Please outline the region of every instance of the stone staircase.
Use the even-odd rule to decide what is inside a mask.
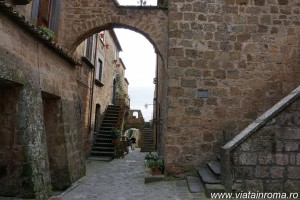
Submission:
[[[111,129],[115,127],[118,120],[118,119],[120,108],[119,106],[109,105],[106,110],[104,118],[101,125],[100,129],[97,133],[91,152],[91,156],[96,157],[97,157],[97,160],[109,161],[113,159],[115,154],[115,149],[113,144],[112,143]]]
[[[225,192],[225,188],[221,183],[221,179],[220,160],[220,156],[217,156],[216,160],[208,163],[205,166],[197,168],[197,172],[198,176],[197,178],[193,177],[187,177],[187,183],[190,190],[190,192],[205,192],[206,196],[210,198],[212,193]],[[197,180],[195,182],[195,179],[199,179]]]
[[[154,140],[153,129],[149,127],[144,127],[143,132],[142,130],[141,143],[141,151],[144,152],[151,152],[155,151],[154,144]]]

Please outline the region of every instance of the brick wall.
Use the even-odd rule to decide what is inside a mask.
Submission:
[[[262,128],[257,131],[252,135],[247,140],[234,150],[232,155],[233,163],[233,169],[235,180],[241,180],[243,181],[240,189],[244,191],[267,191],[276,192],[280,191],[293,192],[298,192],[300,185],[300,120],[300,99],[299,99],[271,120]]]

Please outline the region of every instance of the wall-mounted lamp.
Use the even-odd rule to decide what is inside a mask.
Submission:
[[[145,109],[149,109],[147,108],[151,105],[155,105],[153,104],[147,104],[146,102],[145,107]]]
[[[155,77],[153,80],[153,84],[156,84],[157,83],[157,79]]]

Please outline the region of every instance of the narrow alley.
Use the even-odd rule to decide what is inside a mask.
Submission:
[[[132,199],[139,200],[162,200],[166,199],[179,200],[194,200],[205,199],[204,193],[190,193],[186,184],[186,180],[154,182],[145,184],[144,181],[144,156],[147,154],[137,149],[132,151],[122,159],[115,159],[110,162],[98,161],[90,159],[87,160],[87,174],[73,185],[70,189],[62,193],[60,197],[64,200],[128,200]]]

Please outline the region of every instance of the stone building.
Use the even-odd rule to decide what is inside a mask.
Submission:
[[[52,179],[54,187],[63,188],[84,174],[84,148],[88,149],[88,142],[89,127],[84,124],[82,108],[88,106],[89,93],[78,81],[89,83],[93,80],[85,74],[91,74],[76,50],[83,41],[95,34],[116,27],[121,27],[136,31],[145,36],[153,45],[157,53],[155,109],[155,117],[158,151],[165,158],[166,170],[169,174],[193,173],[195,166],[203,166],[208,161],[212,160],[221,149],[221,162],[222,182],[230,191],[237,175],[241,179],[242,187],[267,191],[296,191],[300,186],[299,165],[299,89],[294,90],[299,84],[300,6],[297,0],[159,0],[159,7],[121,7],[116,1],[94,0],[75,1],[71,0],[56,1],[52,4],[44,4],[46,0],[1,0],[0,5],[0,27],[1,41],[0,45],[1,111],[1,137],[0,158],[5,161],[5,165],[0,164],[0,187],[3,191],[16,185],[21,186],[13,189],[15,195],[29,196],[33,194],[42,199],[49,194]],[[30,24],[47,26],[55,32],[55,43],[51,41]],[[222,133],[229,133],[236,138],[223,145]],[[46,6],[51,7],[45,15],[41,10]],[[54,144],[52,149],[46,149],[48,141]],[[63,152],[56,156],[54,152]],[[52,166],[60,170],[51,170]]]
[[[95,131],[99,130],[103,118],[103,114],[108,105],[116,105],[122,96],[126,96],[127,104],[129,104],[128,89],[128,81],[125,77],[125,70],[126,68],[121,58],[119,58],[119,53],[122,49],[116,36],[114,30],[106,30],[91,36],[79,45],[75,53],[82,58],[82,67],[78,68],[77,73],[77,77],[79,77],[78,84],[81,92],[80,96],[85,105],[83,105],[83,112],[85,115],[83,118],[85,128],[84,133],[88,134],[84,136],[85,146],[85,152],[89,154]],[[90,96],[86,95],[86,91],[93,95]]]
[[[1,138],[0,157],[0,195],[44,199],[50,196],[53,190],[64,190],[85,174],[85,160],[89,153],[92,144],[94,133],[99,127],[103,113],[109,104],[117,104],[122,95],[127,95],[129,82],[125,77],[125,67],[118,55],[122,49],[113,30],[105,30],[88,38],[78,46],[73,57],[57,44],[60,26],[58,14],[61,10],[59,0],[48,5],[47,1],[34,1],[30,2],[14,1],[10,2],[0,1],[1,27],[1,60],[0,86],[1,102],[0,133]],[[45,19],[51,14],[44,14],[46,6],[52,7],[48,10],[55,18]],[[50,29],[54,32],[56,38],[52,38]],[[38,26],[49,27],[41,31]],[[122,89],[118,85],[123,85]]]

